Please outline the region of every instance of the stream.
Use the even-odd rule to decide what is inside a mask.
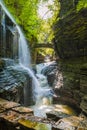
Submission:
[[[57,112],[62,112],[67,114],[74,115],[76,114],[75,111],[68,106],[66,105],[53,104],[53,97],[57,97],[57,94],[56,96],[51,86],[49,86],[47,79],[47,77],[42,74],[41,75],[41,70],[47,66],[51,64],[51,62],[47,62],[49,63],[44,63],[36,65],[37,73],[36,75],[40,84],[40,88],[41,86],[40,90],[37,91],[39,92],[37,98],[36,103],[35,105],[31,107],[34,111],[34,115],[40,117],[44,117],[44,118],[48,117],[46,115],[46,113],[54,111]]]
[[[37,74],[36,74],[38,81],[40,85],[40,90],[38,90],[38,94],[37,98],[36,103],[33,107],[32,105],[32,108],[34,111],[35,116],[44,117],[46,117],[46,112],[48,112],[53,109],[52,104],[52,96],[55,95],[52,89],[48,84],[47,77],[42,74],[41,75],[41,70],[48,65],[45,63],[41,63],[43,64],[36,65]]]

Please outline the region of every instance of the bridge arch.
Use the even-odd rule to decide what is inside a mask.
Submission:
[[[33,48],[34,48],[34,52],[33,59],[34,63],[39,63],[44,62],[45,56],[41,55],[39,55],[41,54],[37,52],[41,51],[45,51],[44,50],[46,51],[47,49],[51,50],[49,51],[52,52],[51,56],[51,60],[54,54],[54,48],[53,43],[37,43],[39,44],[35,44]],[[49,54],[50,53],[46,54],[49,55]]]

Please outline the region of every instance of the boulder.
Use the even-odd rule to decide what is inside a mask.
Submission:
[[[52,120],[57,121],[63,118],[71,116],[67,114],[66,113],[54,111],[49,111],[51,112],[46,113],[48,119],[49,118]]]
[[[54,83],[57,73],[57,63],[55,62],[53,62],[49,65],[48,65],[42,69],[41,74],[42,72],[42,74],[47,76],[48,84],[52,87]]]
[[[55,124],[52,130],[77,130],[75,129],[80,130],[86,130],[87,126],[86,122],[87,124],[87,120],[81,117],[74,116],[70,116],[72,117],[69,117],[61,119],[57,122]],[[84,123],[83,124],[83,122],[84,122]]]

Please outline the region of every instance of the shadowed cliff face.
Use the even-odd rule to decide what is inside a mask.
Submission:
[[[86,6],[80,7],[79,11],[78,9],[77,11],[78,4],[82,3],[81,2],[81,0],[75,1],[77,0],[60,0],[61,7],[59,17],[59,19],[54,26],[54,36],[55,34],[54,43],[56,53],[60,60],[58,61],[60,65],[60,69],[63,76],[63,84],[62,88],[58,89],[59,90],[57,91],[61,91],[61,96],[66,95],[65,98],[68,101],[67,99],[71,99],[71,102],[73,102],[73,99],[79,105],[83,112],[84,111],[87,115],[87,10]],[[70,95],[66,93],[68,92],[72,96],[68,96]],[[58,86],[56,87],[58,88]]]
[[[57,22],[56,23],[54,27],[55,37],[54,41],[55,43],[55,47],[58,54],[60,58],[64,58],[62,59],[74,57],[86,56],[87,54],[87,8],[85,8],[81,9],[78,13],[76,9],[76,5],[75,1],[73,4],[73,0],[71,0],[69,1],[71,2],[67,2],[70,0],[66,0],[67,1],[61,1],[60,4],[61,2],[60,16],[60,20]]]

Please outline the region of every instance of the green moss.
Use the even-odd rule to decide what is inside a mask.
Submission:
[[[39,130],[51,130],[51,125],[37,122],[32,121],[24,119],[21,119],[17,122],[24,127],[26,127],[30,129]]]
[[[86,69],[87,71],[87,63],[86,63],[82,65],[81,68],[82,69]]]
[[[77,11],[81,10],[83,8],[87,8],[87,0],[79,0],[78,4],[77,5]]]

